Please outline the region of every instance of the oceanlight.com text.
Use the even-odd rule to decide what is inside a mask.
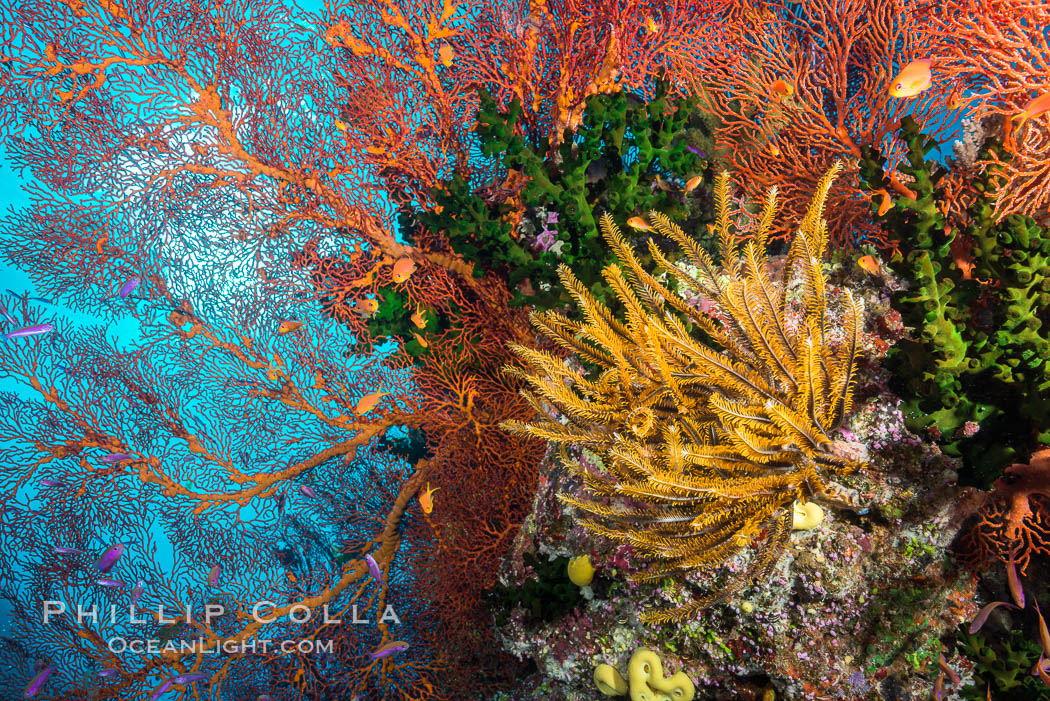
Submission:
[[[195,641],[162,641],[158,639],[129,639],[122,637],[114,637],[107,641],[108,648],[112,653],[155,654],[170,653],[193,654],[234,654],[278,652],[283,653],[333,653],[333,640],[306,639],[302,640],[282,640],[254,639],[241,642],[233,641],[218,641],[212,644]]]

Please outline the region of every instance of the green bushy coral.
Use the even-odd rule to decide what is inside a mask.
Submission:
[[[899,170],[915,179],[909,185],[917,198],[895,197],[892,208],[876,220],[899,242],[901,255],[890,262],[911,287],[895,295],[894,305],[913,332],[913,339],[900,342],[889,354],[899,394],[905,399],[907,424],[914,430],[935,430],[946,453],[963,457],[969,481],[986,487],[1010,462],[1018,461],[1042,444],[1050,443],[1050,402],[1044,396],[1050,380],[1050,234],[1030,218],[1012,215],[997,223],[992,216],[992,198],[974,203],[964,215],[961,231],[950,231],[942,213],[944,168],[925,157],[936,145],[909,116],[901,122],[902,137],[907,145],[907,160]],[[890,190],[884,171],[885,159],[871,147],[864,149],[860,172],[869,190]],[[972,279],[966,279],[955,259],[959,249],[952,245],[958,235],[972,242]],[[998,188],[998,170],[988,169],[975,185],[980,192],[991,193]],[[983,157],[993,150],[1002,158],[1009,157],[993,138],[985,141]]]
[[[556,148],[519,133],[520,103],[516,100],[502,113],[491,96],[482,90],[477,130],[485,157],[499,158],[504,172],[516,171],[525,180],[519,195],[525,218],[513,229],[510,215],[514,206],[503,197],[486,198],[481,189],[457,176],[435,195],[439,209],[419,214],[417,223],[433,231],[445,231],[454,251],[474,262],[477,276],[490,269],[505,277],[513,293],[512,306],[527,304],[548,308],[568,302],[554,272],[559,262],[568,262],[599,300],[607,297],[600,271],[610,258],[597,229],[594,212],[609,212],[618,223],[654,209],[680,220],[690,218],[690,229],[702,231],[710,220],[712,131],[692,99],[674,100],[667,95],[667,85],[658,81],[654,98],[649,103],[624,93],[594,95],[588,99],[581,125]],[[534,243],[533,233],[550,226],[555,240],[547,250]],[[705,185],[687,195],[683,191],[686,180],[701,174]],[[557,213],[556,222],[548,223],[550,213]]]
[[[1026,637],[1022,631],[1011,631],[1009,639],[993,645],[980,633],[970,634],[961,625],[958,632],[961,652],[974,662],[974,683],[961,690],[961,696],[969,701],[984,701],[989,689],[994,700],[1005,699],[1012,701],[1050,701],[1050,692],[1040,679],[1029,673],[1040,654],[1040,646]]]

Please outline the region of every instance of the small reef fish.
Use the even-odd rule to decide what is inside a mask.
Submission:
[[[373,660],[381,659],[405,651],[410,647],[409,643],[402,641],[392,641],[379,646],[370,654]]]
[[[872,192],[871,196],[873,201],[875,196],[880,195],[883,197],[882,201],[878,208],[877,213],[879,217],[883,216],[892,208],[893,204],[892,198],[886,189],[882,188]]]
[[[1050,656],[1050,631],[1038,605],[1038,600],[1034,601],[1037,613],[1038,627],[1039,637],[1044,656]]]
[[[221,576],[221,568],[219,564],[216,564],[212,566],[207,579],[207,585],[214,587],[218,585],[220,574]]]
[[[369,571],[378,584],[382,584],[382,573],[378,564],[371,554],[366,554],[365,558]]]
[[[122,543],[117,543],[108,547],[104,552],[96,564],[97,569],[103,573],[109,572],[121,557],[124,551],[125,547]]]
[[[175,676],[166,680],[158,689],[154,691],[150,698],[151,701],[155,701],[166,692],[174,685],[175,681]]]
[[[777,96],[778,100],[782,102],[793,95],[795,91],[794,85],[782,79],[779,79],[771,83],[769,87],[772,93]]]
[[[41,486],[47,488],[64,487],[68,486],[66,482],[60,480],[44,479],[40,483]]]
[[[376,407],[383,396],[390,394],[389,392],[375,392],[364,396],[359,400],[354,410],[354,413],[359,416],[364,414],[370,411]]]
[[[130,602],[133,605],[137,605],[144,593],[144,589],[145,585],[144,581],[140,579],[137,582],[131,593]]]
[[[780,156],[780,149],[776,144],[771,142],[769,148],[769,152],[772,156],[776,157]]]
[[[279,326],[277,331],[278,335],[284,335],[295,331],[303,326],[303,322],[296,320],[283,320]]]
[[[63,555],[85,555],[84,551],[74,548],[62,546],[57,546],[53,548],[54,554]]]
[[[426,325],[426,322],[423,316],[422,310],[417,307],[416,312],[409,318],[415,326],[420,329],[424,329]]]
[[[1013,118],[1020,118],[1021,121],[1017,128],[1019,131],[1027,120],[1038,116],[1050,110],[1050,90],[1030,100],[1026,105],[1023,112]]]
[[[452,66],[455,56],[455,52],[452,46],[448,44],[443,44],[438,52],[438,57],[441,63],[446,67]]]
[[[893,97],[910,98],[922,93],[932,85],[932,74],[931,69],[932,59],[927,58],[912,61],[900,71],[890,84],[889,94]]]
[[[374,299],[362,299],[355,302],[353,309],[355,313],[364,318],[369,318],[378,310],[378,302]]]
[[[417,333],[413,331],[413,335],[417,343],[424,348],[428,348],[429,344],[424,338]]]
[[[113,464],[133,459],[134,456],[128,454],[118,453],[110,454],[100,457],[100,462],[107,464]]]
[[[702,182],[703,178],[702,174],[693,177],[686,181],[684,192],[687,194],[691,192],[697,188]]]
[[[112,668],[108,668],[100,671],[99,674],[100,677],[107,678],[118,676],[120,673],[118,669]]]
[[[435,492],[440,490],[440,488],[431,488],[428,481],[426,490],[419,497],[419,502],[424,513],[427,514],[431,514],[434,508],[434,504],[432,494]]]
[[[19,322],[11,315],[9,311],[4,304],[0,301],[0,313],[7,322],[13,326],[17,326]]]
[[[37,694],[54,671],[53,666],[45,666],[30,682],[24,692],[24,698],[31,698]]]
[[[187,684],[207,679],[209,675],[199,672],[193,672],[191,673],[181,674],[176,676],[174,680],[176,684]]]
[[[132,276],[119,289],[118,294],[121,299],[126,299],[137,289],[140,284],[140,278]]]
[[[636,216],[628,219],[626,223],[629,226],[637,230],[644,231],[651,231],[654,229],[641,217]]]
[[[49,333],[55,330],[54,324],[42,324],[19,328],[3,335],[8,340],[27,337]]]
[[[657,34],[661,29],[661,25],[650,15],[646,15],[646,29],[649,34]]]
[[[979,631],[983,626],[992,612],[1000,606],[1007,606],[1011,608],[1018,608],[1009,602],[999,601],[995,601],[986,605],[980,610],[971,623],[969,630],[971,635]]]
[[[318,495],[314,489],[308,485],[300,485],[300,492],[305,496],[312,499],[317,498]]]
[[[857,263],[860,268],[873,275],[879,275],[881,268],[879,261],[870,255],[865,255],[858,259]]]
[[[415,262],[410,258],[401,258],[394,264],[391,276],[394,283],[399,284],[410,278],[415,269]]]
[[[1008,588],[1015,603],[1022,610],[1025,606],[1025,597],[1023,587],[1021,586],[1014,559],[1014,552],[1011,550],[1007,566],[1007,574]]]
[[[122,588],[126,585],[122,582],[117,580],[107,578],[103,578],[96,581],[97,585],[110,588]]]

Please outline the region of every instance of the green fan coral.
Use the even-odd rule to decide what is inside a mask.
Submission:
[[[741,247],[729,219],[729,176],[723,173],[716,188],[717,223],[722,266],[716,266],[707,252],[665,217],[653,211],[650,220],[659,233],[673,240],[699,272],[693,280],[650,242],[649,253],[666,275],[710,301],[711,313],[692,307],[646,270],[607,214],[600,229],[619,262],[606,265],[602,275],[623,307],[626,320],[617,319],[563,264],[558,271],[562,283],[581,308],[584,320],[578,323],[555,311],[532,314],[533,325],[559,345],[574,352],[593,371],[580,373],[549,352],[512,345],[528,369],[507,368],[505,372],[524,378],[536,393],[522,392],[543,418],[532,424],[509,422],[504,427],[560,444],[563,461],[583,481],[587,494],[559,496],[583,512],[583,525],[594,532],[631,545],[652,563],[638,578],[651,581],[677,571],[715,568],[753,544],[756,550],[743,572],[719,591],[676,610],[645,614],[649,621],[674,621],[724,598],[774,565],[789,539],[794,501],[812,499],[835,505],[857,506],[856,496],[831,480],[864,466],[841,455],[830,435],[850,410],[862,310],[847,290],[840,322],[833,323],[821,261],[828,241],[822,209],[838,164],[824,177],[778,276],[772,271],[765,244],[776,210],[775,191],[771,191],[753,238]],[[570,460],[566,445],[583,446],[600,455],[605,468],[598,474]],[[695,336],[686,331],[689,322],[699,331]],[[766,528],[765,539],[754,538]]]

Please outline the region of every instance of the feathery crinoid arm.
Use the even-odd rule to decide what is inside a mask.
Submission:
[[[607,215],[601,219],[602,234],[619,261],[602,272],[624,311],[616,315],[598,302],[564,264],[558,275],[584,314],[579,324],[553,311],[534,315],[534,325],[561,348],[576,353],[586,370],[574,370],[550,353],[511,345],[525,367],[506,371],[525,382],[524,396],[537,413],[536,423],[508,422],[507,428],[559,443],[564,465],[582,486],[579,492],[558,497],[578,511],[580,524],[596,535],[632,545],[651,565],[635,577],[646,582],[685,571],[713,569],[739,556],[744,566],[715,590],[680,608],[643,614],[650,621],[676,621],[726,597],[773,566],[789,541],[793,501],[810,498],[850,506],[856,499],[833,480],[865,466],[838,451],[828,435],[851,410],[862,310],[847,291],[842,318],[829,312],[827,284],[822,263],[828,240],[822,211],[838,165],[822,177],[811,206],[790,245],[782,276],[773,274],[766,245],[776,212],[776,190],[770,190],[751,240],[740,246],[732,230],[729,176],[720,176],[716,192],[720,263],[662,214],[649,213],[654,229],[676,243],[698,271],[694,280],[650,240],[648,248],[653,261],[681,285],[709,297],[713,311],[701,313],[656,277]],[[590,447],[601,460],[597,466],[568,458],[567,446]]]

